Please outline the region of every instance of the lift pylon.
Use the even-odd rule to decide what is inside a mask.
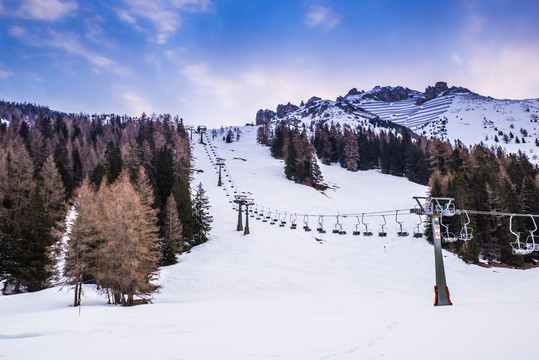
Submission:
[[[431,216],[432,220],[433,237],[435,258],[435,273],[436,285],[434,286],[435,294],[434,306],[452,305],[450,299],[448,287],[446,282],[441,243],[442,243],[442,235],[440,225],[440,216],[452,216],[456,214],[453,203],[453,198],[437,198],[415,197],[414,198],[419,205],[419,208],[414,211],[420,215],[426,215]],[[426,201],[426,204],[422,203],[422,199]]]

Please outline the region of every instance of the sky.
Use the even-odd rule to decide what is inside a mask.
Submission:
[[[0,100],[35,103],[56,110],[75,113],[111,113],[132,115],[168,113],[181,116],[187,124],[212,126],[237,125],[253,122],[258,109],[275,109],[279,103],[299,103],[313,96],[329,99],[344,95],[352,88],[368,90],[376,86],[404,86],[421,91],[439,81],[446,81],[449,85],[462,86],[486,96],[516,99],[539,98],[539,1],[533,0],[246,0],[0,0]]]

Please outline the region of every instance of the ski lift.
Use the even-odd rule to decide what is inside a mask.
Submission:
[[[378,235],[380,237],[387,237],[387,231],[385,230],[385,226],[387,223],[385,217],[385,215],[382,215],[384,222],[385,223],[380,225],[382,226],[379,228]]]
[[[262,208],[259,214],[259,215],[262,220],[262,222],[267,222],[267,219],[264,213],[264,208],[262,205],[261,209]]]
[[[271,225],[275,225],[277,221],[278,216],[278,212],[276,211],[275,210],[275,214],[272,218],[270,215],[270,223]],[[270,213],[271,215],[271,212]]]
[[[304,215],[303,221],[304,223],[303,229],[307,232],[310,232],[311,230],[311,229],[308,224],[308,215]]]
[[[334,227],[333,232],[334,234],[345,235],[346,233],[346,231],[344,231],[342,225],[339,221],[339,215],[336,216],[337,221]]]
[[[396,210],[395,219],[395,220],[399,225],[399,229],[397,232],[397,236],[402,237],[406,237],[410,234],[406,231],[408,230],[403,229],[402,222],[399,222],[398,219],[398,211],[400,210]]]
[[[418,214],[419,219],[419,223],[416,224],[416,229],[415,227],[413,237],[416,238],[421,238],[423,237],[423,233],[420,230],[420,226],[422,225],[422,221],[421,216],[418,211],[417,215]]]
[[[531,233],[529,234],[526,240],[526,248],[530,253],[536,250],[536,246],[534,237],[534,233],[537,229],[537,225],[533,216],[531,214],[530,217],[531,218],[534,225],[534,230],[528,231]]]
[[[460,230],[459,240],[468,241],[472,240],[472,237],[473,229],[467,226],[470,224],[470,219],[468,214],[466,210],[461,210],[461,214],[463,212],[466,216],[466,220],[463,224],[461,231]]]
[[[318,224],[317,231],[322,234],[325,234],[326,232],[323,227],[323,217],[321,214],[318,219]]]
[[[297,219],[297,215],[295,214],[291,214],[290,217],[291,227],[289,228],[293,229],[296,229],[297,227],[297,222],[296,224]]]
[[[273,217],[273,222],[276,223],[279,221],[280,216],[278,211],[275,211],[275,213]]]
[[[520,238],[520,232],[514,232],[512,228],[512,220],[514,215],[510,215],[510,222],[509,229],[512,234],[515,235],[516,239],[514,242],[510,242],[510,245],[512,249],[512,253],[515,255],[526,255],[530,253],[527,248],[526,244],[521,243]]]
[[[359,218],[359,216],[356,216],[357,220],[357,224],[355,224],[354,229],[352,233],[353,235],[358,236],[362,233],[361,232],[359,228],[361,225]]]
[[[450,201],[445,204],[444,209],[441,213],[443,215],[448,216],[452,216],[456,214],[456,211],[454,203],[451,202],[453,201]]]
[[[363,233],[364,236],[371,236],[373,235],[372,231],[369,230],[367,226],[368,224],[364,222],[364,212],[362,215],[361,221],[365,227],[365,231]]]
[[[287,215],[285,211],[283,216],[280,220],[279,228],[280,227],[285,227],[286,225],[286,219]]]
[[[442,241],[447,242],[455,242],[460,239],[453,234],[455,233],[449,232],[449,226],[443,223],[443,216],[444,212],[440,213],[440,225],[444,227],[446,231],[441,234]]]

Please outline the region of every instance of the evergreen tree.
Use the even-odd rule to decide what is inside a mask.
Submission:
[[[64,220],[66,213],[66,208],[64,200],[65,198],[65,189],[61,177],[51,154],[46,160],[40,172],[41,184],[43,191],[44,205],[51,219],[50,226],[54,226],[58,222]]]
[[[13,285],[13,293],[17,293],[25,291],[34,292],[42,289],[48,286],[48,281],[51,275],[51,246],[53,242],[50,233],[49,219],[47,214],[39,185],[35,185],[28,202],[22,211],[22,219],[20,231],[20,236],[13,245],[11,256],[9,258],[9,277],[6,281],[6,285],[10,284]]]
[[[178,213],[182,226],[182,235],[185,242],[186,242],[191,246],[197,245],[192,241],[194,228],[193,220],[192,203],[189,184],[189,179],[187,174],[180,174],[174,184],[172,193],[178,208]]]
[[[182,231],[182,225],[180,221],[177,209],[177,205],[172,195],[170,195],[167,200],[165,207],[165,215],[163,227],[163,238],[161,246],[161,259],[160,264],[165,266],[175,264],[177,261],[176,254],[179,253],[181,254],[183,250]]]
[[[206,192],[203,188],[200,182],[196,189],[196,192],[193,201],[193,241],[195,245],[201,244],[207,241],[207,236],[211,228],[211,223],[213,219],[209,214],[209,207],[210,209],[209,200],[205,194]]]
[[[289,131],[289,136],[288,140],[286,144],[287,152],[286,150],[285,166],[285,170],[284,168],[286,178],[290,180],[296,180],[297,170],[297,158],[296,147],[294,143],[294,133]]]
[[[100,187],[104,177],[105,177],[107,171],[103,163],[99,162],[92,171],[90,177],[90,183],[94,185],[96,188]]]
[[[83,179],[83,167],[79,151],[77,148],[74,148],[72,152],[73,168],[72,166],[73,182],[73,186],[74,188],[79,187]]]
[[[136,184],[138,180],[138,177],[141,166],[140,161],[140,153],[135,142],[131,142],[127,147],[126,153],[124,157],[124,162],[125,168],[132,184]]]
[[[345,168],[349,171],[354,171],[354,172],[358,170],[359,158],[360,157],[359,153],[359,149],[358,145],[357,138],[350,130],[346,129],[344,135],[343,143],[344,143],[343,163]]]
[[[54,160],[59,173],[60,173],[64,187],[66,190],[67,196],[69,197],[74,187],[73,179],[71,173],[69,163],[70,165],[69,159],[66,141],[63,139],[61,139],[56,146],[54,152]]]
[[[172,149],[164,147],[162,146],[156,154],[154,162],[154,169],[153,180],[155,185],[156,201],[157,207],[161,209],[164,207],[165,203],[173,188],[176,177],[174,158]]]
[[[105,163],[104,163],[106,170],[107,180],[109,184],[112,184],[118,177],[122,171],[123,163],[121,152],[118,146],[115,145],[111,140],[106,146],[105,155]]]
[[[234,137],[231,129],[228,129],[225,140],[226,143],[230,143],[233,142],[233,137]]]
[[[284,122],[280,122],[275,126],[274,133],[273,137],[272,137],[270,150],[273,157],[280,159],[284,157],[283,148],[285,137],[286,126],[285,126]]]

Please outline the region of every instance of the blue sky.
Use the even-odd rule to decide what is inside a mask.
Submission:
[[[277,103],[298,103],[313,96],[333,99],[353,88],[368,90],[377,85],[406,86],[420,91],[440,80],[497,98],[539,98],[539,2],[532,0],[480,0],[428,1],[394,0],[126,0],[0,0],[0,99],[41,104],[61,111],[139,115],[143,112],[177,114],[190,124],[206,124],[213,126],[242,124],[253,121],[257,110],[261,108],[275,109]]]

